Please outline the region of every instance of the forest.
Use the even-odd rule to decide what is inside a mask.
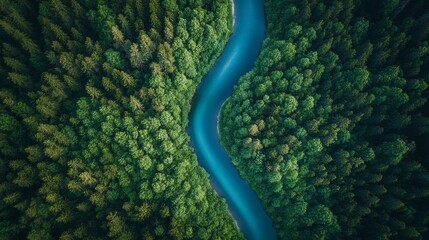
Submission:
[[[217,194],[210,184],[208,173],[199,165],[186,130],[193,97],[199,84],[221,54],[233,31],[232,1],[226,0],[0,0],[0,239],[62,239],[244,239],[243,235],[228,210],[226,201]],[[254,69],[241,78],[232,95],[223,106],[219,123],[221,141],[241,175],[257,194],[281,239],[429,239],[429,90],[429,0],[265,0],[267,36]]]
[[[429,163],[427,159],[429,136],[429,90],[429,2],[424,0],[266,0],[267,38],[254,69],[243,77],[236,87],[232,96],[223,107],[220,122],[221,140],[241,174],[258,194],[281,239],[429,239]]]
[[[0,0],[0,239],[205,239],[239,239],[243,237],[227,209],[227,205],[210,186],[208,174],[199,166],[185,130],[192,97],[200,81],[222,51],[232,31],[231,0],[124,0]]]

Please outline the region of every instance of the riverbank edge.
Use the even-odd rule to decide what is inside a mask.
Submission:
[[[219,124],[222,118],[222,112],[224,106],[231,97],[233,92],[221,105],[217,114],[216,129],[217,127],[217,136],[219,144],[222,146],[230,159],[233,166],[238,167],[232,160],[231,154],[227,150],[226,146],[222,142],[219,128],[220,124]],[[225,49],[230,42],[232,37],[235,33],[236,10],[235,1],[231,0],[231,10],[230,14],[231,14],[227,20],[227,24],[231,27],[231,32],[228,40],[225,45]],[[210,185],[215,191],[219,197],[224,200],[227,205],[227,210],[229,214],[235,223],[240,232],[242,233],[243,239],[246,239],[244,233],[239,226],[237,221],[233,215],[229,208],[228,202],[225,197],[221,196],[218,189],[210,181]],[[255,193],[263,208],[265,212],[267,212],[265,208],[262,204],[261,199],[256,193],[250,185],[250,184],[240,173],[237,168],[236,168],[241,179],[245,181],[249,186],[251,190]],[[213,64],[212,67],[216,65],[219,59],[222,55],[222,52],[216,59]],[[241,76],[235,85],[237,85],[241,78],[245,76],[245,75],[253,70],[253,68]],[[195,150],[195,147],[191,140],[190,146]],[[200,86],[197,86],[194,96],[198,91]],[[264,16],[265,24],[267,21],[267,15]],[[194,98],[193,96],[191,100],[191,105],[193,104]],[[205,170],[209,177],[210,177],[210,173],[206,170]],[[265,39],[267,36],[267,31],[265,31]],[[272,221],[272,228],[275,229],[274,225]],[[264,45],[264,42],[261,48],[261,52]],[[267,214],[268,217],[271,218],[271,216]],[[189,121],[187,126],[189,128]],[[207,74],[211,71],[209,70]],[[257,60],[256,58],[255,64]],[[199,85],[203,83],[201,82]]]
[[[272,218],[273,216],[269,215],[266,208],[262,203],[261,197],[254,191],[251,185],[249,181],[243,177],[238,168],[237,169],[238,165],[233,161],[233,155],[229,153],[228,149],[225,146],[224,137],[222,129],[220,129],[220,126],[223,120],[223,114],[224,106],[229,103],[228,102],[233,95],[235,89],[234,89],[231,95],[227,98],[225,100],[221,105],[219,111],[217,115],[216,127],[218,140],[220,144],[225,150],[225,151],[231,160],[232,163],[236,168],[241,178],[248,183],[250,187],[255,193],[268,217]],[[235,9],[234,0],[232,0],[232,6],[233,30],[231,36],[234,34],[235,18]],[[242,76],[240,78],[237,82],[234,87],[240,82],[241,78],[252,71],[253,71],[253,67],[252,70],[251,70]],[[238,227],[238,223],[237,222],[228,209],[228,210],[233,218],[235,223],[236,223]],[[265,34],[265,40],[268,36],[268,33],[266,29]],[[272,226],[275,230],[274,220],[272,223]],[[261,52],[263,49],[265,44],[263,43],[262,47],[261,48]],[[265,24],[267,21],[267,17],[265,14]],[[255,59],[255,65],[257,60],[259,59]]]

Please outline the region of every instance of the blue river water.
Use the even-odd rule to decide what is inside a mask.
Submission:
[[[235,24],[233,33],[224,51],[211,70],[203,80],[193,99],[192,108],[190,115],[190,122],[187,130],[191,138],[191,142],[196,152],[200,165],[204,167],[209,174],[211,183],[220,196],[226,199],[229,210],[247,239],[261,239],[265,240],[276,239],[276,234],[271,220],[265,212],[257,196],[247,183],[241,177],[224,149],[220,144],[217,129],[217,119],[221,106],[232,93],[233,87],[238,81],[241,76],[251,70],[262,46],[265,34],[264,0],[234,0]]]

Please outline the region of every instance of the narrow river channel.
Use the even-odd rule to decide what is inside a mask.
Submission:
[[[251,70],[260,51],[265,37],[265,23],[264,0],[234,0],[234,11],[235,21],[233,34],[222,54],[208,74],[203,80],[193,100],[189,126],[187,130],[191,138],[191,142],[197,154],[198,160],[210,175],[211,183],[220,196],[226,199],[229,210],[247,239],[261,239],[265,240],[276,239],[276,234],[271,220],[265,212],[257,196],[247,183],[241,177],[224,149],[220,144],[217,129],[217,119],[221,106],[232,93],[233,87],[242,75]]]

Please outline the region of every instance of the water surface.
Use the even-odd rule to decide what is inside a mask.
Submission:
[[[226,199],[230,211],[244,235],[249,239],[261,239],[265,240],[276,239],[276,234],[271,220],[265,212],[257,196],[247,183],[240,176],[224,149],[220,144],[217,129],[217,117],[222,104],[232,93],[233,87],[242,75],[251,70],[262,46],[265,34],[264,0],[234,0],[235,22],[233,34],[223,53],[209,73],[203,80],[193,100],[189,126],[187,130],[191,138],[191,142],[196,151],[199,163],[203,166],[210,175],[211,182],[218,194]]]

